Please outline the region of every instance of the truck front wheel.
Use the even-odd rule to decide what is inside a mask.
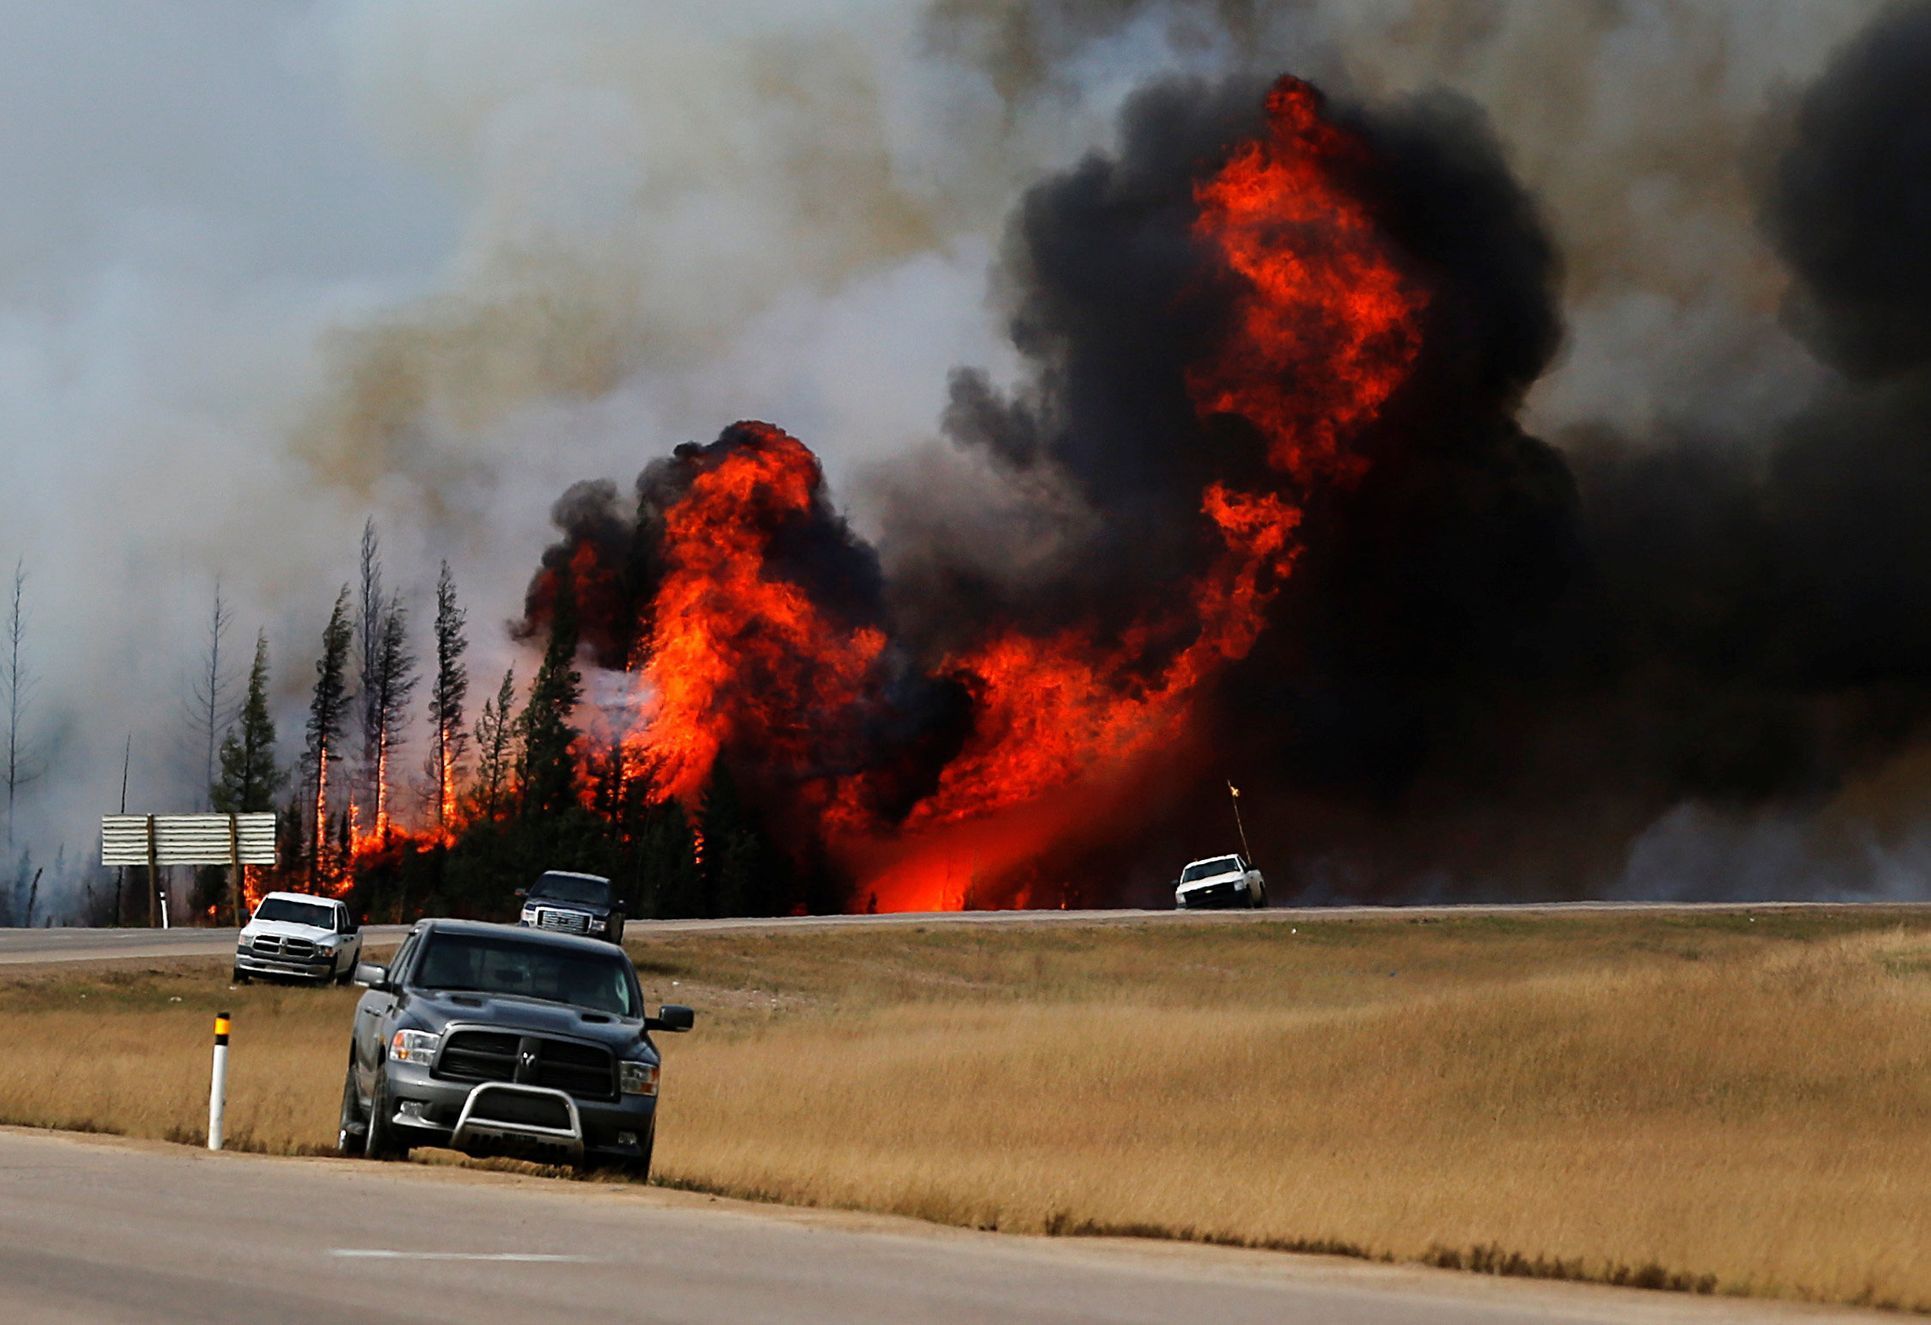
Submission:
[[[353,1059],[351,1059],[345,1078],[341,1107],[337,1147],[339,1154],[350,1156],[364,1153],[366,1126],[361,1114],[355,1079]]]
[[[364,1156],[377,1160],[395,1160],[406,1159],[411,1148],[410,1144],[402,1140],[392,1119],[393,1105],[389,1095],[385,1074],[378,1073],[364,1134]]]

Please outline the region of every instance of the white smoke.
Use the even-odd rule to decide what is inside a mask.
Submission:
[[[1570,269],[1568,354],[1531,402],[1539,429],[1605,422],[1636,436],[1664,421],[1742,429],[1790,407],[1811,370],[1773,320],[1783,279],[1756,238],[1747,179],[1752,139],[1784,87],[1808,77],[1874,4],[1310,4],[1306,6],[902,4],[385,3],[51,6],[7,0],[0,234],[0,563],[28,568],[26,664],[41,679],[24,727],[44,775],[27,788],[9,831],[41,861],[90,857],[96,816],[118,805],[124,740],[133,737],[130,810],[191,809],[203,795],[201,757],[180,713],[217,576],[236,613],[228,654],[242,673],[255,629],[269,632],[284,757],[293,763],[322,623],[373,514],[388,570],[425,626],[437,559],[449,558],[470,614],[475,705],[516,652],[497,624],[517,614],[554,494],[584,476],[630,477],[651,457],[741,417],[770,417],[820,450],[837,485],[932,435],[950,365],[1011,362],[984,284],[1008,207],[1036,175],[1106,142],[1120,100],[1160,74],[1291,68],[1377,98],[1452,86],[1487,107],[1527,182],[1545,201]]]

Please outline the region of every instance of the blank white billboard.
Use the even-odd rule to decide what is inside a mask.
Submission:
[[[155,863],[161,866],[186,865],[227,865],[236,860],[245,865],[275,865],[277,861],[276,815],[272,812],[244,814],[112,815],[102,819],[102,865],[148,865],[151,823]]]

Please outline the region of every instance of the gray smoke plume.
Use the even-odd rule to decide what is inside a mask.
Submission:
[[[1612,812],[1587,838],[1590,861],[1618,860],[1638,828],[1684,805],[1778,805],[1781,822],[1872,822],[1883,843],[1907,839],[1917,719],[1917,628],[1898,611],[1920,588],[1905,511],[1923,473],[1909,442],[1923,395],[1914,377],[1910,199],[1885,203],[1882,170],[1920,177],[1907,157],[1922,9],[1859,4],[1138,3],[710,6],[381,4],[7,7],[5,262],[0,272],[0,566],[26,561],[32,617],[26,658],[43,680],[28,718],[45,767],[9,827],[37,866],[65,853],[48,914],[79,914],[97,815],[118,803],[123,741],[135,737],[129,808],[192,808],[202,791],[177,715],[216,575],[233,601],[238,639],[268,629],[289,759],[323,620],[373,513],[393,582],[423,600],[445,555],[472,611],[478,675],[499,674],[520,646],[482,624],[516,617],[554,495],[585,475],[622,475],[736,417],[774,418],[819,450],[858,527],[888,547],[895,493],[917,483],[929,523],[966,536],[994,517],[1009,540],[977,584],[1035,603],[1104,521],[1090,491],[977,448],[931,445],[954,365],[982,366],[984,385],[953,393],[953,432],[1026,393],[1032,370],[1002,324],[1024,289],[984,295],[1016,199],[1094,150],[1119,155],[1119,109],[1143,86],[1183,76],[1221,87],[1294,69],[1354,106],[1458,106],[1535,205],[1564,280],[1547,291],[1566,333],[1495,459],[1540,484],[1550,444],[1575,474],[1588,603],[1537,602],[1529,653],[1606,651],[1609,688],[1504,690],[1492,702],[1538,712],[1503,750],[1520,788],[1599,749]],[[1340,825],[1312,861],[1338,891],[1421,879],[1437,858],[1454,888],[1509,866],[1426,848],[1479,835],[1508,858],[1521,803],[1415,762],[1402,801],[1336,803],[1290,749],[1282,790]],[[1709,739],[1652,736],[1650,686],[1625,681],[1661,656],[1664,711],[1696,715]],[[1399,810],[1412,851],[1365,863],[1355,845]],[[1817,191],[1848,186],[1849,243],[1823,234]],[[1610,613],[1688,559],[1698,567],[1656,605]],[[1653,783],[1653,743],[1689,772]],[[1385,494],[1387,520],[1427,495]]]

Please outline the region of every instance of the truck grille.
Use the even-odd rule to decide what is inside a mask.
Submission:
[[[481,1030],[458,1030],[449,1034],[432,1073],[443,1079],[477,1082],[513,1082],[559,1089],[577,1098],[608,1100],[617,1096],[613,1054],[603,1047],[554,1038]],[[524,1056],[533,1053],[535,1062],[525,1065]]]
[[[263,935],[253,939],[252,950],[255,954],[266,957],[275,957],[298,961],[308,961],[316,955],[316,947],[313,942],[305,939],[275,935]]]
[[[588,932],[589,917],[585,913],[550,909],[538,909],[535,927],[543,929],[582,934]]]

